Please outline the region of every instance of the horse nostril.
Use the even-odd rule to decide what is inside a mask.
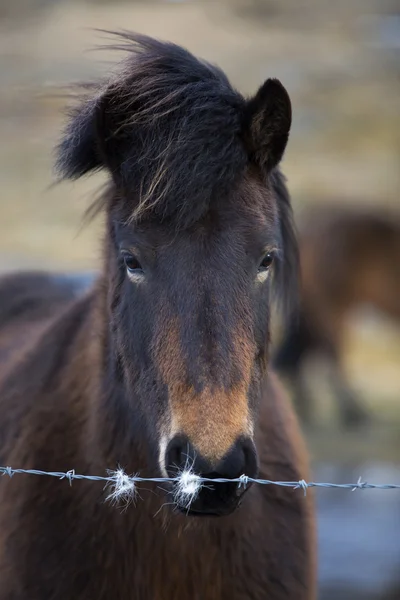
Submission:
[[[176,435],[169,443],[166,450],[165,461],[165,465],[168,475],[172,477],[176,477],[177,473],[192,465],[194,460],[194,451],[187,437],[183,435]]]
[[[178,468],[181,463],[182,455],[182,449],[179,445],[175,445],[170,448],[170,449],[168,453],[168,467],[174,467]]]

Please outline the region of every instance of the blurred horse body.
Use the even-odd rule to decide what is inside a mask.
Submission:
[[[295,399],[299,412],[305,421],[311,422],[313,409],[309,393],[305,387],[303,368],[309,358],[317,356],[324,359],[329,367],[329,379],[337,400],[340,419],[346,425],[358,424],[368,420],[369,415],[350,388],[343,371],[342,358],[345,329],[351,311],[362,305],[370,305],[396,321],[400,321],[400,218],[382,215],[379,210],[350,208],[327,204],[327,207],[309,209],[303,216],[301,231],[299,237],[301,268],[301,296],[298,309],[293,316],[278,345],[273,360],[275,368],[288,378],[294,388]]]
[[[220,70],[197,59],[180,47],[127,33],[117,40],[129,53],[118,74],[88,89],[88,95],[72,113],[59,149],[58,169],[63,177],[74,179],[99,168],[108,171],[109,188],[96,206],[106,214],[102,268],[94,283],[82,291],[82,282],[37,273],[10,275],[0,280],[0,464],[53,471],[74,469],[80,473],[99,475],[120,465],[129,473],[169,478],[162,489],[155,484],[141,485],[136,505],[122,512],[104,501],[107,494],[96,482],[75,482],[72,486],[49,477],[17,476],[0,480],[0,600],[315,600],[315,539],[312,495],[276,486],[239,486],[232,481],[204,486],[190,494],[176,484],[176,475],[186,469],[211,479],[261,476],[266,479],[297,481],[308,477],[308,460],[294,415],[276,380],[268,372],[270,297],[274,287],[280,286],[285,297],[291,297],[297,264],[297,244],[292,230],[290,198],[278,166],[285,149],[291,122],[290,100],[281,83],[268,79],[250,101],[236,92]]]

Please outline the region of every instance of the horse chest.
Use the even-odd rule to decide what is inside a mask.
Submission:
[[[129,581],[126,600],[185,600],[189,598],[195,600],[223,600],[225,596],[223,590],[228,587],[224,577],[224,565],[223,556],[218,547],[212,540],[205,541],[202,536],[197,536],[195,530],[192,535],[187,532],[181,537],[177,531],[167,528],[167,532],[160,529],[154,532],[152,537],[149,531],[138,536],[126,558],[124,573],[125,582]]]

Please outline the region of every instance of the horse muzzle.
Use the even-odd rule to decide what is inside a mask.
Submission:
[[[226,516],[235,511],[240,505],[246,491],[251,487],[251,483],[240,481],[213,481],[220,479],[237,479],[244,475],[251,478],[256,478],[258,471],[258,464],[256,450],[254,444],[250,438],[239,438],[222,459],[218,460],[213,464],[207,459],[201,456],[191,444],[186,436],[180,435],[174,437],[167,447],[166,456],[167,473],[174,479],[170,492],[176,508],[181,512],[189,516]]]
[[[173,488],[172,493],[175,499],[175,505],[178,511],[188,516],[215,516],[213,517],[227,516],[232,513],[240,507],[244,495],[251,485],[250,483],[245,486],[235,483],[224,483],[218,482],[214,483],[208,482],[204,482],[196,497],[189,501],[185,501],[184,497],[180,502],[181,491]],[[210,473],[206,478],[212,478]]]

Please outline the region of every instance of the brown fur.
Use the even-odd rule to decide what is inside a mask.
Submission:
[[[17,468],[66,471],[97,475],[121,465],[127,472],[153,478],[174,465],[162,442],[182,444],[178,435],[186,434],[192,469],[200,475],[232,473],[256,475],[266,479],[295,481],[308,478],[308,461],[296,420],[274,377],[268,373],[270,290],[280,286],[290,298],[298,254],[291,224],[290,199],[278,167],[289,135],[291,112],[289,96],[279,82],[268,79],[249,102],[233,90],[223,73],[176,46],[125,33],[131,55],[120,74],[100,87],[75,112],[60,147],[59,167],[66,176],[76,177],[96,168],[107,168],[111,185],[100,205],[107,215],[103,270],[93,285],[82,294],[70,283],[46,275],[24,274],[0,280],[0,346],[3,358],[0,370],[0,463]],[[246,493],[233,482],[204,486],[188,510],[173,497],[174,484],[139,484],[137,503],[123,511],[105,501],[107,494],[101,483],[86,481],[69,483],[48,477],[21,476],[0,479],[0,600],[295,600],[315,600],[315,542],[313,494],[275,486],[249,485]],[[270,265],[269,254],[279,247],[281,253]],[[271,268],[272,278],[258,281]]]
[[[185,433],[202,455],[210,460],[212,464],[217,464],[230,449],[238,437],[251,434],[252,429],[249,425],[247,390],[239,388],[226,392],[222,390],[214,390],[206,389],[199,395],[194,394],[192,390],[182,388],[181,395],[175,403],[171,398],[173,430]],[[210,420],[206,417],[211,413],[215,416],[216,420]],[[222,420],[224,427],[219,426]],[[198,405],[198,410],[193,409]]]
[[[239,382],[227,390],[211,388],[206,386],[198,393],[184,382],[187,380],[186,366],[181,352],[179,333],[177,325],[170,321],[163,329],[163,333],[159,340],[156,355],[163,380],[168,389],[171,412],[170,422],[165,428],[169,437],[178,432],[187,435],[199,452],[213,464],[217,463],[228,451],[235,441],[241,435],[252,435],[253,420],[249,412],[247,397],[251,367],[251,358],[252,348],[247,348],[248,342],[245,337],[242,344],[240,335],[237,336],[237,347],[240,352],[240,362],[236,356],[237,363],[242,365],[243,373]],[[167,323],[167,316],[162,314],[161,320]],[[212,420],[206,417],[213,415]]]
[[[312,494],[270,486],[253,486],[246,496],[243,507],[231,516],[218,519],[203,518],[197,523],[175,514],[165,515],[166,507],[159,513],[163,498],[152,493],[153,486],[142,484],[136,505],[123,512],[105,502],[101,483],[74,482],[72,487],[55,479],[20,475],[10,479],[3,477],[0,482],[0,599],[99,599],[198,600],[315,599],[315,538]],[[116,430],[114,420],[102,410],[98,398],[102,336],[95,312],[89,310],[99,293],[100,284],[94,291],[75,301],[56,319],[48,319],[42,336],[29,335],[11,374],[1,380],[2,400],[1,459],[14,467],[60,470],[75,468],[77,472],[101,475],[124,457],[127,470],[136,471],[142,452],[133,444],[127,448],[124,432]],[[256,435],[260,461],[260,477],[275,480],[297,480],[308,477],[307,457],[296,421],[276,379],[272,375],[265,385]],[[55,353],[70,359],[54,371]],[[79,317],[84,308],[85,318]]]

